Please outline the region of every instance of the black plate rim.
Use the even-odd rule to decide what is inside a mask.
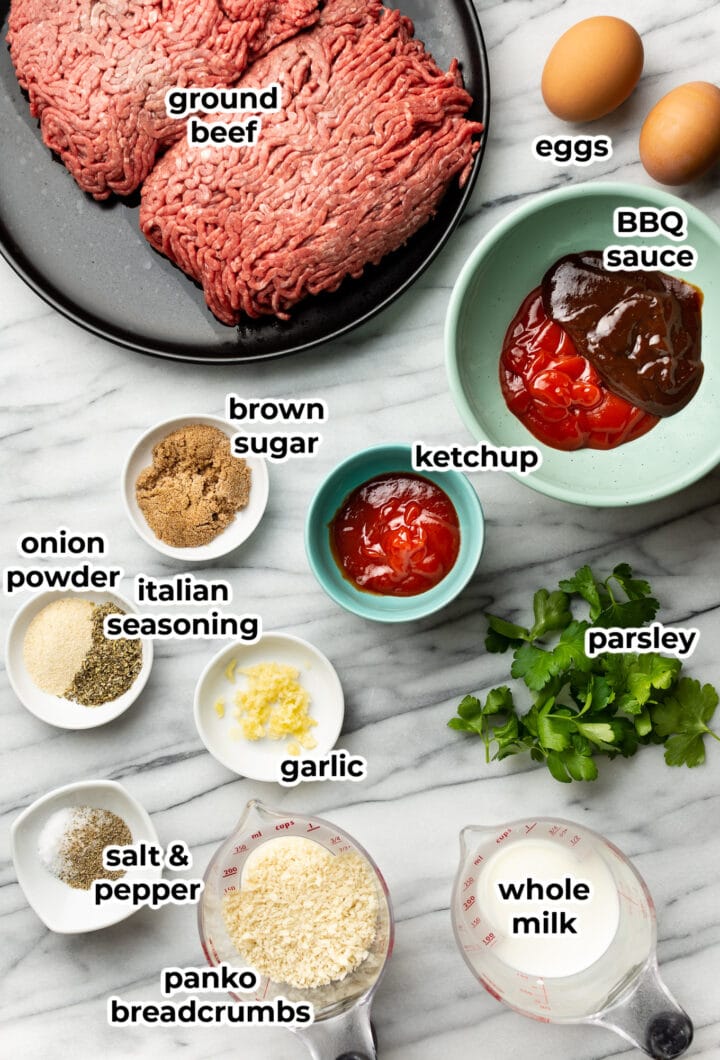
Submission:
[[[407,292],[438,257],[456,230],[466,210],[478,179],[486,148],[490,119],[490,84],[488,55],[480,21],[473,0],[462,0],[474,32],[480,63],[482,87],[482,112],[480,119],[484,128],[473,166],[454,213],[441,236],[412,273],[388,295],[358,317],[319,337],[276,351],[246,356],[210,356],[180,352],[170,344],[165,348],[159,344],[147,345],[119,328],[111,327],[88,311],[81,311],[73,301],[59,293],[44,277],[42,273],[27,257],[8,231],[0,216],[0,254],[13,270],[43,301],[80,328],[120,347],[151,357],[183,363],[223,366],[254,363],[280,359],[326,346],[371,321]]]

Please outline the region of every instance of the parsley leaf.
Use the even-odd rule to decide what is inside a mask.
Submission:
[[[632,665],[627,678],[628,690],[639,705],[644,706],[649,700],[654,689],[669,689],[674,682],[682,667],[680,660],[675,658],[668,658],[653,653],[640,656]]]
[[[613,602],[607,607],[594,619],[593,624],[598,627],[605,628],[619,627],[623,628],[638,627],[650,622],[654,619],[659,609],[659,602],[651,596],[629,600],[623,603]]]
[[[569,598],[564,592],[558,591],[549,592],[545,589],[540,589],[534,596],[533,606],[535,622],[528,638],[532,640],[539,639],[548,632],[565,629],[572,621],[572,614],[569,608]]]
[[[598,773],[597,766],[590,754],[585,755],[572,751],[568,751],[562,756],[562,760],[568,771],[572,779],[580,781],[592,781],[597,779]]]
[[[573,621],[562,633],[559,642],[550,652],[531,644],[525,644],[515,651],[510,674],[516,678],[522,678],[529,689],[538,692],[542,690],[552,678],[557,676],[574,666],[581,670],[591,670],[592,662],[585,654],[584,647],[585,633],[589,623]]]
[[[590,605],[590,618],[594,621],[603,609],[600,593],[600,588],[590,567],[586,565],[577,570],[573,578],[559,582],[560,589],[571,594],[577,594],[584,598]]]
[[[705,761],[704,736],[709,735],[716,739],[720,739],[708,726],[718,704],[718,692],[710,685],[701,686],[698,681],[683,677],[678,683],[674,693],[657,706],[651,709],[651,715],[655,729],[659,735],[668,737],[666,742],[665,759],[668,765],[674,766],[687,765],[692,768]]]
[[[612,576],[608,580],[614,579],[620,585],[627,596],[629,600],[635,600],[651,596],[652,591],[648,581],[633,578],[633,571],[629,564],[620,564],[614,568]]]
[[[503,653],[511,648],[515,648],[531,638],[528,630],[518,625],[509,622],[497,616],[486,614],[489,630],[485,641],[486,649],[492,653]]]

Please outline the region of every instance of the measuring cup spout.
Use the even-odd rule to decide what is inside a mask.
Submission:
[[[269,819],[280,816],[280,813],[267,807],[258,799],[251,799],[246,805],[240,819],[235,827],[235,832],[240,833],[248,831],[267,823]]]
[[[465,826],[460,833],[461,860],[465,860],[476,848],[479,840],[495,830],[493,827],[483,826]]]
[[[630,994],[609,1008],[594,1021],[613,1030],[656,1060],[671,1060],[682,1055],[689,1047],[693,1039],[693,1026],[688,1016],[671,995],[660,978],[656,961],[651,961],[645,969]]]
[[[370,1018],[371,997],[367,996],[342,1013],[314,1024],[307,1028],[294,1028],[294,1033],[303,1040],[314,1060],[378,1060]]]

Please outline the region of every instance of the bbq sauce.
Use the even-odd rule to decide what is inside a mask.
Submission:
[[[543,306],[547,316],[561,326],[571,339],[578,353],[590,361],[610,391],[652,416],[665,417],[673,415],[685,407],[699,389],[704,369],[701,359],[701,324],[702,292],[692,285],[659,272],[612,272],[603,268],[603,255],[595,250],[562,257],[545,275],[542,285]]]

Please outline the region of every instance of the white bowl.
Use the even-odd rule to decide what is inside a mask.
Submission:
[[[318,723],[311,732],[318,745],[312,750],[302,750],[299,760],[324,758],[334,747],[341,732],[344,715],[344,698],[341,684],[334,668],[327,658],[312,645],[292,635],[280,633],[267,633],[254,645],[237,643],[227,646],[211,660],[202,673],[196,687],[194,703],[195,720],[199,735],[210,754],[231,771],[251,779],[270,782],[280,780],[280,761],[288,757],[287,750],[289,739],[275,740],[265,738],[255,741],[230,739],[230,730],[240,724],[234,719],[235,693],[243,688],[244,678],[240,674],[234,683],[229,682],[224,673],[231,661],[236,658],[238,671],[265,661],[294,666],[300,673],[300,681],[311,697],[310,714]],[[225,715],[220,719],[215,710],[215,704],[220,698],[225,702]]]
[[[142,663],[140,672],[130,688],[121,696],[104,704],[90,707],[41,691],[34,683],[25,666],[23,655],[23,643],[28,627],[36,615],[48,604],[64,598],[84,599],[96,604],[114,603],[128,614],[137,611],[132,603],[116,593],[106,592],[52,590],[34,596],[25,603],[16,614],[9,628],[6,645],[6,665],[9,682],[22,704],[40,720],[63,729],[88,729],[104,725],[124,713],[139,696],[148,680],[153,663],[153,640],[140,637],[142,645]]]
[[[161,423],[148,430],[136,443],[128,457],[122,474],[122,490],[125,507],[131,522],[142,539],[159,552],[174,559],[189,562],[204,563],[228,554],[244,543],[259,525],[267,504],[269,489],[269,479],[266,461],[262,458],[249,456],[244,458],[251,472],[251,484],[248,505],[236,514],[232,522],[207,545],[183,548],[167,545],[156,536],[148,524],[137,502],[135,489],[138,476],[144,469],[152,464],[152,454],[155,446],[174,431],[195,424],[207,425],[217,428],[231,438],[240,432],[230,423],[218,417],[202,415],[185,415]]]
[[[56,877],[42,863],[38,851],[38,839],[48,819],[57,811],[75,806],[85,806],[112,811],[126,821],[134,842],[159,843],[157,833],[147,812],[119,783],[101,780],[80,782],[59,788],[40,798],[21,813],[11,826],[11,848],[18,881],[29,904],[46,926],[57,933],[74,934],[97,930],[118,923],[136,912],[138,907],[112,898],[98,907],[94,903],[92,888],[87,891],[72,888]],[[162,868],[149,867],[141,869],[127,869],[123,882],[160,879]]]

